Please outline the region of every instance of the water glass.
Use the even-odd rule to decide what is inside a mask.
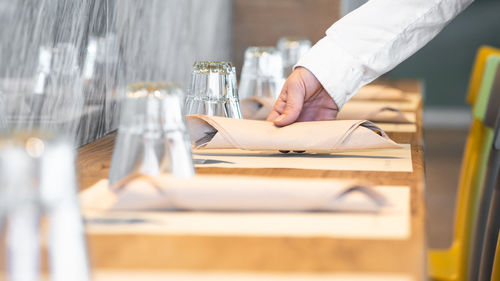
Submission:
[[[110,32],[104,36],[99,36],[91,35],[88,40],[82,65],[82,76],[85,100],[86,100],[87,104],[102,105],[105,98],[107,83],[113,83],[115,79],[112,75],[111,66],[117,65],[119,58],[119,43],[116,35]]]
[[[293,67],[299,60],[311,47],[311,43],[308,39],[304,38],[294,37],[283,37],[278,40],[277,46],[278,50],[282,53],[283,63],[285,77],[287,77],[293,72]]]
[[[0,138],[0,233],[5,234],[5,255],[7,279],[12,281],[31,280],[40,280],[40,261],[42,245],[48,245],[48,252],[51,280],[59,281],[68,280],[90,281],[83,227],[83,222],[78,201],[75,168],[75,153],[74,146],[67,139],[54,137],[48,134],[39,133],[15,132]]]
[[[63,119],[67,122],[73,122],[77,121],[82,113],[84,102],[82,88],[82,83],[78,59],[79,55],[77,47],[72,43],[58,43],[54,47],[42,46],[39,51],[39,62],[33,87],[32,94],[27,96],[26,100],[36,119],[40,122],[52,122],[56,123]]]
[[[50,45],[40,47],[38,54],[38,60],[34,77],[1,79],[0,85],[3,101],[7,106],[4,113],[6,122],[9,128],[19,130],[28,130],[34,128],[46,130],[57,131],[71,135],[77,130],[78,124],[83,113],[84,104],[81,79],[78,62],[78,50],[73,43],[59,43],[54,46]]]
[[[276,99],[279,95],[284,82],[283,71],[283,63],[281,54],[275,47],[249,47],[245,53],[244,60],[239,87],[239,92],[241,100],[252,97]]]
[[[194,167],[192,162],[191,147],[182,110],[182,91],[177,85],[170,83],[149,82],[145,83],[136,83],[127,87],[127,94],[121,105],[121,116],[109,174],[109,182],[111,187],[119,183],[128,176],[135,174],[144,174],[152,176],[162,173],[169,173],[181,177],[189,177],[194,175]]]
[[[213,116],[220,116],[241,119],[241,112],[237,88],[235,67],[229,62],[222,62],[200,61],[194,63],[191,79],[191,83],[185,103],[185,112],[187,115],[198,114]]]

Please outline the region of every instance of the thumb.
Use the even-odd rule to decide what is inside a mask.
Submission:
[[[296,121],[300,115],[303,106],[305,94],[305,89],[302,85],[301,81],[295,81],[294,79],[290,79],[287,83],[287,85],[282,89],[286,92],[279,96],[284,97],[285,107],[282,113],[273,121],[276,126],[285,126],[290,124]]]

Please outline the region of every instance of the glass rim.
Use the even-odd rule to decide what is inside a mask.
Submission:
[[[174,93],[178,91],[182,91],[182,88],[178,84],[171,82],[157,82],[154,81],[150,82],[136,82],[128,85],[126,92],[126,97],[131,98],[156,97],[160,98],[168,94]]]
[[[260,55],[267,53],[272,55],[275,54],[279,54],[279,50],[274,46],[251,46],[246,49],[245,54]]]
[[[231,74],[235,73],[235,68],[231,62],[227,61],[196,61],[193,65],[193,72],[203,74],[212,73],[227,74]]]
[[[310,48],[312,44],[311,41],[306,38],[296,37],[283,37],[279,39],[277,46],[279,50],[284,51],[289,50],[287,49],[306,48]]]
[[[311,43],[311,42],[308,38],[299,36],[282,36],[278,41],[278,42],[282,42],[286,41],[291,42],[289,41],[296,42],[304,42]]]
[[[30,130],[14,130],[6,134],[0,134],[0,152],[17,147],[23,150],[30,158],[36,159],[44,156],[47,150],[54,146],[61,145],[69,146],[73,151],[74,147],[74,141],[67,136],[59,134],[56,134],[50,131],[35,129]]]
[[[49,142],[58,140],[62,140],[67,139],[63,136],[59,136],[48,130],[36,129],[25,129],[27,130],[19,129],[11,129],[13,130],[4,131],[0,133],[0,148],[7,144],[20,144],[25,142],[30,139],[36,138],[41,140],[45,142]]]

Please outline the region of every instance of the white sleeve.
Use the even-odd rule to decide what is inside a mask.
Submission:
[[[446,24],[469,5],[474,0],[370,0],[364,5],[344,17],[331,26],[326,32],[326,36],[316,43],[299,61],[296,66],[303,66],[312,72],[335,101],[339,108],[355,94],[361,86],[369,83],[394,67],[417,51],[438,34]]]

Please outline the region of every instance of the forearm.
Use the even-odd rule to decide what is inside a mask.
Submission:
[[[360,87],[370,82],[391,69],[413,54],[438,34],[446,25],[450,21],[470,4],[474,0],[370,0],[368,3],[339,20],[326,31],[326,36],[322,39],[307,53],[302,57],[296,66],[302,66],[310,70],[318,79],[337,104],[340,107],[356,93]]]

